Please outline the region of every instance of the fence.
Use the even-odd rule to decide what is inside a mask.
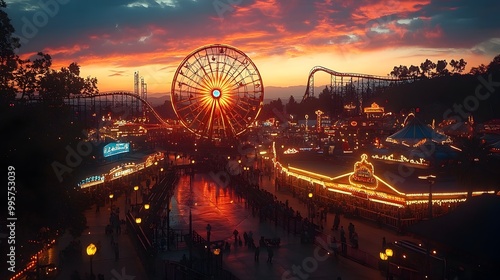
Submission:
[[[196,270],[188,267],[177,262],[169,261],[165,261],[165,271],[166,279],[173,280],[210,280],[214,279],[223,280],[240,280],[229,272],[225,270],[221,269],[217,269],[210,275],[203,274]]]

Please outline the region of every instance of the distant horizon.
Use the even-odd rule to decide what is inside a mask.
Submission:
[[[291,95],[293,96],[298,103],[302,99],[305,92],[306,86],[304,85],[299,85],[297,86],[279,87],[273,86],[269,86],[264,88],[264,103],[266,103],[265,100],[269,101],[276,100],[280,97],[283,103],[287,103]],[[166,92],[162,92],[148,93],[148,98],[163,99],[170,100],[170,91]],[[129,90],[120,89],[114,90],[100,91],[101,93],[116,92],[133,92],[133,88]],[[298,88],[301,88],[300,94],[293,94],[292,91],[297,91]],[[324,84],[326,85],[315,87],[318,91],[328,85]],[[284,92],[288,90],[291,92]],[[316,96],[317,94],[320,92],[316,92]]]

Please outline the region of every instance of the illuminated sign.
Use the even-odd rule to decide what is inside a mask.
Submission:
[[[105,157],[107,157],[123,153],[126,153],[130,151],[130,143],[120,143],[112,142],[114,143],[110,143],[104,146],[103,151],[104,158]]]
[[[364,113],[384,113],[384,107],[380,107],[376,102],[372,103],[370,107],[365,107],[364,109]]]
[[[375,189],[377,186],[377,181],[374,175],[374,168],[372,164],[365,160],[368,158],[366,154],[361,154],[361,161],[356,162],[354,165],[354,171],[349,177],[349,182],[353,185],[360,187],[363,187],[369,189]]]
[[[299,152],[299,151],[294,148],[289,148],[282,153],[284,154],[295,154]]]
[[[96,175],[98,176],[91,176],[84,179],[77,185],[81,188],[91,187],[90,186],[99,184],[103,182],[104,182],[104,176]]]
[[[405,157],[404,155],[400,155],[400,158],[396,157],[392,154],[390,155],[372,155],[372,159],[379,160],[391,162],[398,162],[412,165],[425,166],[429,166],[429,162],[422,158],[414,159]]]

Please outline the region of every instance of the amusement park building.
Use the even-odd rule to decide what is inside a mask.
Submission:
[[[345,158],[352,161],[351,165],[338,161],[325,159],[324,161],[297,159],[297,155],[287,155],[274,160],[275,167],[279,178],[284,182],[297,188],[321,196],[330,197],[329,192],[366,201],[402,208],[414,204],[427,204],[429,200],[430,193],[433,204],[443,204],[462,202],[466,200],[469,194],[469,188],[451,177],[436,178],[432,181],[420,179],[429,175],[429,170],[425,168],[413,168],[418,162],[396,162],[392,164],[383,163],[371,164],[368,154],[362,154],[358,161],[353,157]],[[484,187],[470,192],[473,196],[485,193],[493,194],[497,192],[492,188]]]

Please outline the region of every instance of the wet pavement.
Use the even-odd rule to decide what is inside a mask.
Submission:
[[[231,272],[240,279],[338,279],[384,279],[379,270],[367,267],[344,257],[329,255],[316,244],[301,244],[300,237],[269,221],[260,221],[258,215],[253,216],[250,208],[246,207],[244,199],[239,198],[231,188],[220,189],[208,174],[195,174],[194,176],[182,175],[177,184],[171,202],[170,227],[187,233],[189,228],[189,210],[191,209],[193,230],[197,231],[202,237],[206,239],[206,225],[211,224],[211,241],[222,240],[231,244],[230,252],[223,253],[223,268]],[[111,237],[105,234],[105,227],[109,222],[110,204],[96,212],[95,205],[84,213],[87,218],[88,228],[79,239],[82,245],[81,256],[70,260],[64,260],[58,279],[71,279],[71,273],[77,271],[82,279],[87,279],[90,271],[90,260],[84,250],[89,243],[99,244],[99,252],[92,258],[93,274],[103,274],[105,279],[166,279],[162,261],[167,260],[180,261],[183,255],[189,256],[188,248],[185,244],[167,251],[160,252],[157,259],[155,276],[148,276],[138,255],[132,239],[127,232],[126,227],[122,224],[122,233],[117,238],[119,245],[119,258],[115,261],[115,253],[111,243]],[[394,232],[361,220],[351,219],[341,216],[341,223],[346,229],[350,221],[354,224],[359,235],[359,246],[368,256],[376,261],[382,245],[382,237],[386,238],[387,242],[404,239],[416,241],[406,236],[400,236]],[[233,232],[236,228],[242,238],[244,232],[252,232],[257,244],[261,236],[268,238],[281,237],[281,246],[273,250],[274,255],[272,264],[267,262],[267,251],[261,250],[258,263],[254,259],[254,250],[234,243]],[[281,201],[288,200],[291,207],[301,212],[302,216],[307,216],[307,206],[294,197],[288,192],[275,189],[274,178],[264,177],[259,183],[260,187],[275,195]],[[60,238],[51,252],[56,262],[61,262],[58,253],[68,245],[72,238],[66,234]],[[125,202],[125,196],[114,198],[114,205],[120,207],[120,219],[124,219],[129,206]],[[330,231],[333,223],[333,214],[328,213],[323,232],[327,235],[333,235],[339,240],[339,232]]]
[[[211,240],[223,240],[231,243],[231,251],[223,255],[223,267],[241,279],[335,279],[340,276],[344,279],[385,279],[379,271],[365,266],[343,257],[328,256],[324,250],[320,250],[319,245],[311,244],[301,244],[299,236],[289,232],[269,221],[260,222],[258,217],[253,217],[250,209],[245,207],[244,199],[240,200],[230,188],[219,190],[208,174],[197,174],[192,177],[185,175],[181,177],[178,183],[175,195],[172,199],[171,228],[189,228],[189,205],[191,205],[193,229],[206,239],[206,225],[211,224]],[[382,237],[386,237],[387,242],[412,238],[399,236],[395,233],[364,222],[360,220],[348,219],[341,216],[341,224],[346,230],[350,221],[354,224],[359,235],[359,248],[364,251],[376,262],[382,245]],[[274,249],[274,256],[272,264],[266,262],[268,254],[263,249],[260,253],[259,263],[254,261],[254,250],[235,245],[233,233],[234,228],[239,231],[240,236],[245,232],[252,231],[255,241],[262,236],[266,238],[281,237],[281,247]],[[307,215],[307,206],[300,202],[289,193],[276,190],[274,186],[274,179],[267,177],[260,182],[260,187],[270,192],[282,201],[289,200],[289,205],[301,212],[303,216]],[[188,250],[183,250],[162,253],[162,258],[179,261],[184,253],[188,257]],[[334,235],[339,240],[339,232],[330,232],[333,222],[333,214],[328,213],[323,233]]]

